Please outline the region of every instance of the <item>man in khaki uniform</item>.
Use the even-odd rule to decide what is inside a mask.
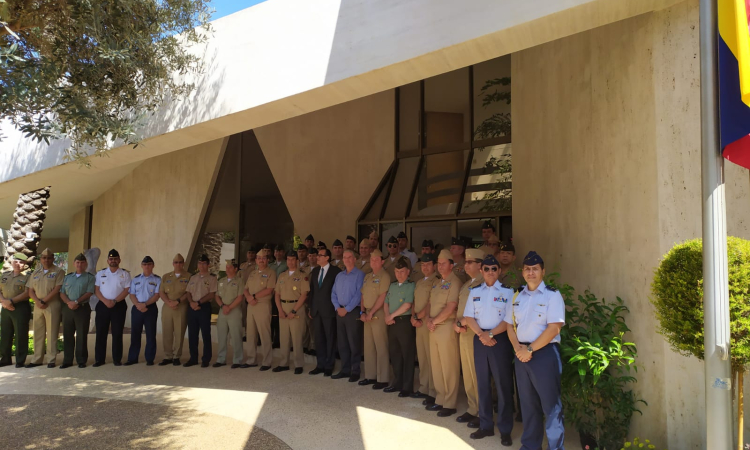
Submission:
[[[483,245],[478,248],[486,254],[493,254],[497,251],[497,247],[492,247],[490,244],[490,238],[495,236],[495,239],[498,239],[496,235],[496,230],[493,224],[489,221],[484,221],[482,228],[482,233]]]
[[[179,366],[182,353],[185,334],[187,326],[188,295],[187,288],[191,275],[185,268],[185,261],[183,256],[178,253],[173,258],[173,271],[163,275],[159,293],[163,302],[162,313],[162,333],[164,353],[164,358],[158,365],[163,366],[171,364]]]
[[[359,259],[360,255],[357,251],[356,239],[352,236],[348,234],[345,240],[345,250],[350,250],[354,253],[355,257],[355,258]]]
[[[522,274],[515,265],[516,256],[515,252],[515,248],[512,242],[506,242],[501,245],[497,257],[500,264],[500,269],[498,279],[502,284],[515,290],[518,290],[522,284],[525,284]]]
[[[415,283],[424,277],[421,267],[422,262],[420,257],[420,259],[414,266],[409,280]],[[434,244],[432,240],[423,240],[422,245],[422,251],[421,255],[430,254],[434,253]]]
[[[344,248],[342,242],[337,238],[333,243],[331,251],[332,251],[332,257],[331,264],[337,267],[342,270],[345,270],[345,266],[343,260],[343,256]]]
[[[297,257],[298,255],[297,262],[298,260],[297,268],[298,270],[307,272],[309,275],[310,269],[308,261],[308,257],[309,251],[307,247],[303,245],[299,245],[297,249]]]
[[[377,231],[375,230],[374,230],[369,234],[368,239],[371,250],[379,249],[379,236]]]
[[[388,254],[384,260],[384,268],[389,275],[391,280],[395,280],[395,267],[396,263],[401,255],[400,253],[398,240],[392,236],[387,243]],[[411,262],[409,262],[409,267],[411,271]]]
[[[312,323],[312,318],[310,312],[310,303],[308,300],[305,304],[305,312],[304,317],[306,324],[305,336],[303,341],[304,353],[309,355],[316,356],[315,345],[315,335]],[[318,252],[317,248],[313,247],[309,249],[308,260],[308,265],[303,270],[309,275],[315,267],[317,267]]]
[[[367,274],[372,272],[372,269],[370,265],[370,260],[371,250],[369,244],[369,240],[363,239],[361,242],[359,247],[360,251],[360,255],[355,266],[364,273]]]
[[[310,233],[305,239],[304,241],[304,245],[309,249],[313,248],[315,244],[315,242],[313,237]]]
[[[424,398],[423,405],[430,405],[435,403],[436,392],[432,372],[430,354],[430,332],[424,323],[429,316],[430,307],[429,300],[433,285],[439,278],[436,273],[437,254],[430,252],[422,255],[420,267],[423,276],[416,281],[413,312],[411,323],[416,329],[416,337],[417,357],[419,365],[419,390],[413,394],[411,398]]]
[[[218,288],[217,277],[208,271],[209,265],[209,258],[205,253],[199,257],[197,265],[199,272],[191,277],[187,289],[189,305],[187,318],[188,338],[190,357],[189,361],[185,363],[182,367],[190,367],[198,364],[199,349],[198,351],[199,333],[203,341],[203,353],[201,367],[205,368],[209,366],[212,356],[211,323],[211,302],[214,298]]]
[[[360,319],[364,324],[364,342],[365,378],[357,383],[362,386],[373,384],[373,389],[378,390],[388,386],[390,370],[388,344],[388,334],[383,307],[391,281],[390,277],[383,267],[383,259],[382,254],[378,249],[370,253],[372,272],[365,275],[361,291],[361,314]]]
[[[245,281],[250,272],[256,268],[257,253],[255,249],[251,247],[246,253],[246,261],[240,265],[241,276]]]
[[[471,290],[481,285],[484,281],[481,272],[481,265],[485,255],[480,249],[466,249],[465,271],[471,277],[461,288],[459,295],[459,300],[454,330],[459,336],[459,346],[464,385],[467,396],[468,404],[467,412],[455,419],[460,423],[467,423],[468,428],[479,428],[478,405],[478,388],[476,370],[474,362],[474,331],[463,322],[463,315]]]
[[[456,238],[454,237],[450,248],[450,252],[453,262],[453,271],[461,282],[461,284],[465,283],[469,278],[464,269],[465,258],[464,254],[467,244],[463,237]]]
[[[280,325],[280,340],[281,360],[279,364],[273,371],[278,372],[289,370],[289,364],[290,344],[294,349],[295,374],[303,373],[304,355],[302,343],[306,326],[305,320],[300,316],[310,288],[310,284],[308,274],[298,269],[298,258],[295,252],[290,251],[287,255],[287,262],[288,270],[281,274],[277,282],[277,287],[275,291],[275,302],[279,311]]]
[[[218,351],[217,362],[213,364],[213,368],[226,366],[227,343],[228,333],[232,341],[233,359],[232,369],[238,368],[242,365],[243,353],[242,330],[242,314],[240,310],[244,303],[242,278],[238,275],[238,265],[235,259],[226,260],[225,272],[226,276],[218,281],[216,300],[219,310],[217,322],[218,342]]]
[[[430,332],[430,354],[433,377],[437,394],[435,403],[425,408],[430,411],[437,411],[439,417],[446,417],[456,413],[456,405],[459,385],[460,365],[458,338],[452,327],[455,318],[458,301],[458,296],[462,283],[453,271],[453,262],[450,251],[443,249],[438,256],[438,272],[442,278],[434,281],[430,296],[430,312],[425,324]]]
[[[277,277],[275,270],[268,266],[268,252],[260,252],[257,257],[258,269],[250,273],[245,286],[244,295],[247,305],[247,329],[246,352],[248,357],[246,363],[242,364],[242,368],[256,367],[260,364],[260,370],[265,371],[271,369],[272,357],[272,345],[271,324],[273,292],[276,285]],[[261,346],[260,356],[257,353],[257,334],[260,334]],[[283,266],[286,267],[286,261]]]
[[[0,300],[2,307],[0,314],[0,368],[12,364],[11,356],[14,337],[16,346],[16,368],[23,368],[28,352],[29,322],[31,318],[31,310],[27,286],[29,274],[25,269],[28,259],[24,254],[16,253],[10,260],[12,270],[3,272],[0,281]]]
[[[64,271],[54,265],[54,253],[47,247],[41,254],[41,265],[31,275],[27,283],[29,290],[29,295],[35,304],[33,316],[34,338],[34,354],[30,363],[26,367],[34,367],[42,365],[43,361],[47,363],[48,369],[56,366],[57,342],[61,320],[61,314],[62,304],[59,294],[65,275]],[[48,342],[45,346],[45,336]]]
[[[275,260],[274,263],[268,265],[276,272],[277,278],[283,271],[287,270],[286,261],[286,252],[283,245],[280,244],[275,247],[274,252],[274,256]]]

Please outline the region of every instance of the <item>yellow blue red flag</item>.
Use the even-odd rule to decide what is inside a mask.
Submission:
[[[719,60],[720,136],[722,154],[727,160],[746,168],[750,168],[750,29],[749,24],[750,0],[718,0]]]

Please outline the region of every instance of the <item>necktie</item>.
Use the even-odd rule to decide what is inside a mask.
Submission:
[[[320,272],[320,276],[318,282],[319,280],[319,287],[323,286],[322,285],[323,280],[324,276],[324,269],[321,268]]]

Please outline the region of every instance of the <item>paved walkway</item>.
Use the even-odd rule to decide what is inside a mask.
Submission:
[[[247,369],[146,366],[144,362],[130,367],[115,367],[110,362],[99,368],[92,368],[94,336],[89,335],[90,362],[89,367],[16,369],[11,366],[0,369],[0,433],[7,448],[81,449],[192,448],[224,450],[255,448],[332,449],[464,448],[501,449],[499,434],[479,441],[469,439],[470,429],[451,418],[438,418],[435,413],[426,411],[419,400],[405,399],[351,383],[307,374],[314,366],[313,358],[308,356],[304,374],[259,372],[257,368]],[[517,423],[512,435],[515,449],[520,447],[521,425]],[[577,437],[569,432],[565,447],[578,448]],[[458,413],[465,412],[465,398],[459,398]],[[125,336],[125,353],[130,342]],[[156,361],[162,360],[159,351]]]

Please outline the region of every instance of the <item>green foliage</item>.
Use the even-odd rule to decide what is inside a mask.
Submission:
[[[200,72],[202,58],[189,52],[190,45],[206,42],[210,16],[209,0],[122,0],[115,2],[88,0],[2,0],[0,11],[0,117],[6,118],[26,136],[39,142],[62,138],[71,139],[66,157],[84,162],[91,146],[94,155],[102,155],[116,140],[132,146],[138,144],[137,127],[169,97],[180,98],[194,87],[174,77]]]
[[[636,405],[646,402],[638,398],[628,385],[637,381],[632,371],[637,372],[635,361],[637,350],[634,343],[625,341],[624,336],[630,331],[625,322],[625,316],[629,311],[619,296],[613,303],[599,298],[587,290],[576,298],[574,289],[568,285],[557,285],[555,273],[545,281],[548,285],[557,286],[566,303],[566,326],[561,329],[561,354],[563,362],[562,383],[562,399],[566,422],[572,424],[578,431],[594,436],[601,450],[619,449],[627,434],[633,414],[640,411]]]
[[[656,271],[652,285],[653,296],[652,300],[660,324],[659,333],[663,335],[674,351],[684,355],[692,355],[700,359],[704,357],[703,277],[702,268],[702,239],[695,239],[675,245],[664,257]],[[733,370],[743,367],[750,363],[750,241],[734,237],[729,237],[727,246],[731,347],[731,358]]]
[[[32,355],[34,351],[33,335],[30,334],[28,338],[28,345],[29,347],[28,351],[28,355]],[[56,345],[59,352],[63,352],[63,342],[61,338],[58,338]],[[16,355],[16,344],[14,339],[12,347],[11,355],[14,356]]]
[[[637,437],[632,441],[627,441],[621,446],[621,450],[630,449],[641,449],[652,450],[656,449],[656,445],[652,444],[650,440],[646,439],[642,441]]]

